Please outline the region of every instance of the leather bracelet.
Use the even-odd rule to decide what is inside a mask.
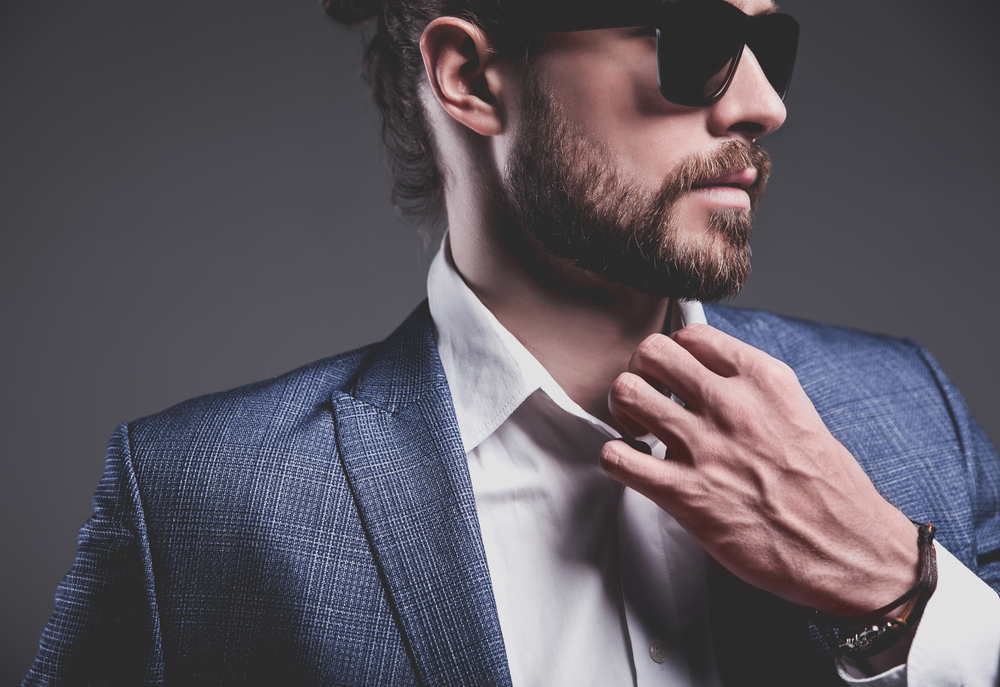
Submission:
[[[817,613],[822,624],[839,630],[838,638],[830,642],[831,648],[835,655],[859,659],[882,652],[904,636],[907,631],[918,623],[927,604],[937,585],[937,573],[936,556],[933,544],[936,528],[930,523],[923,524],[914,522],[918,527],[919,565],[919,579],[915,586],[894,601],[869,613],[845,618],[837,618]],[[885,615],[902,605],[902,611],[890,618]]]

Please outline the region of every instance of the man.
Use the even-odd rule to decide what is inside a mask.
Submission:
[[[359,8],[354,3],[328,9],[345,20],[380,16],[368,57],[402,205],[448,220],[448,236],[429,274],[429,301],[386,341],[242,390],[202,398],[118,429],[77,557],[26,683],[549,684],[836,684],[841,678],[877,684],[992,684],[1000,649],[1000,528],[1000,466],[995,453],[929,355],[910,344],[696,303],[731,296],[747,278],[749,218],[770,166],[756,140],[781,126],[795,27],[761,0],[732,6],[721,2],[627,3],[612,8],[442,6],[413,0]],[[842,647],[831,627],[875,626],[891,640],[866,656]],[[937,525],[939,545],[919,541],[910,519]],[[913,588],[924,614],[899,600]],[[911,625],[897,633],[886,623],[904,615]]]

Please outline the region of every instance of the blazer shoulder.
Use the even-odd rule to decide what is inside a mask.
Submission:
[[[282,464],[306,466],[327,459],[337,449],[333,399],[347,393],[370,402],[388,404],[395,399],[404,402],[444,376],[438,368],[429,311],[425,300],[390,336],[383,341],[327,358],[260,382],[188,400],[156,414],[128,423],[128,447],[141,483],[151,471],[175,472],[186,465],[246,468],[258,457],[270,453]]]
[[[913,426],[905,430],[900,423],[934,427],[937,436],[957,440],[962,427],[956,421],[967,414],[963,406],[957,406],[952,394],[953,387],[928,351],[914,341],[752,310],[713,305],[705,309],[708,323],[788,364],[795,372],[802,386],[835,435],[839,426],[853,426],[862,421],[884,430],[888,427],[908,436],[916,436]]]
[[[128,423],[129,442],[134,456],[141,457],[149,451],[161,453],[163,449],[223,442],[242,444],[265,440],[265,435],[272,437],[296,432],[329,405],[332,395],[351,385],[374,345],[370,345],[308,364],[278,376],[232,389],[209,394],[187,400],[157,413]]]
[[[711,325],[797,368],[830,365],[843,369],[865,368],[889,363],[920,370],[921,375],[937,371],[926,350],[917,343],[910,340],[761,311],[707,303],[705,307],[707,321]]]

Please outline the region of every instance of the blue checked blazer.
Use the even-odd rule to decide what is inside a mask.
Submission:
[[[118,428],[109,445],[105,472],[94,498],[94,515],[80,531],[77,559],[57,590],[55,611],[41,638],[40,650],[24,685],[509,685],[510,678],[463,449],[426,302],[385,342],[319,362],[258,384],[193,400]],[[857,458],[882,493],[912,519],[935,522],[943,545],[993,587],[1000,590],[1000,465],[996,452],[934,360],[917,344],[749,311],[711,305],[705,309],[709,323],[785,361],[793,368],[829,428]],[[831,659],[806,610],[749,587],[715,567],[709,584],[719,659],[730,683],[792,685],[838,684]]]

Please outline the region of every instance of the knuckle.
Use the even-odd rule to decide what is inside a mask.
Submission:
[[[700,386],[701,398],[701,402],[703,406],[710,409],[727,407],[731,401],[732,395],[729,385],[712,383],[712,380],[708,380]]]
[[[710,335],[712,328],[705,324],[698,323],[687,326],[677,331],[672,335],[675,341],[682,345],[689,343],[703,340]]]
[[[622,450],[622,442],[616,441],[610,441],[604,444],[600,452],[600,463],[603,468],[607,470],[615,470],[619,468],[623,457]]]
[[[791,367],[782,361],[772,358],[768,362],[767,371],[776,387],[782,391],[790,391],[799,388],[799,381],[797,375]]]
[[[782,361],[774,360],[775,375],[784,382],[797,384],[798,380],[797,375],[791,367]]]
[[[773,378],[779,376],[782,372],[775,366],[783,363],[765,353],[756,349],[749,349],[742,354],[741,368],[747,372],[752,377],[764,379]]]
[[[610,395],[613,400],[623,403],[628,403],[635,400],[639,393],[640,378],[634,374],[626,372],[619,375],[612,384]]]
[[[665,347],[667,337],[662,334],[656,333],[647,337],[641,342],[637,348],[633,359],[640,364],[646,359],[659,357],[662,353]]]

